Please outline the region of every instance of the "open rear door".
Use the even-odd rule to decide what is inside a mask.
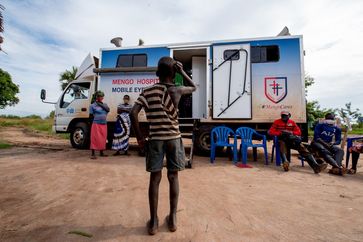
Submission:
[[[212,86],[213,100],[213,119],[252,119],[251,90],[250,59],[250,44],[234,44],[232,45],[219,45],[213,46],[213,82]]]

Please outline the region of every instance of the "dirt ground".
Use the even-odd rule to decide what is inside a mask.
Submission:
[[[160,187],[159,202],[159,233],[152,237],[147,234],[145,226],[149,215],[147,195],[148,175],[145,171],[144,158],[136,156],[136,150],[131,150],[131,156],[115,157],[111,156],[94,160],[89,159],[89,151],[71,149],[68,141],[25,131],[19,128],[9,128],[0,131],[0,138],[13,142],[14,148],[0,150],[0,241],[363,241],[363,167],[359,166],[357,175],[341,177],[330,175],[326,171],[318,175],[314,174],[308,165],[301,167],[299,160],[294,156],[291,172],[284,172],[273,164],[265,166],[260,152],[258,162],[249,161],[253,168],[236,168],[227,158],[217,157],[215,164],[210,164],[207,157],[194,157],[194,167],[180,173],[180,195],[178,211],[178,230],[174,233],[168,232],[164,219],[168,212],[168,185],[165,169]],[[93,235],[89,238],[76,234],[69,234],[70,231],[78,231]]]

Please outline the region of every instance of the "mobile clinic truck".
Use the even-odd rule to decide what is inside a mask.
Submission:
[[[197,90],[192,95],[181,98],[179,109],[181,131],[194,126],[194,149],[199,153],[208,153],[210,149],[210,132],[213,127],[220,125],[228,126],[234,129],[241,126],[247,126],[263,132],[267,130],[275,119],[279,118],[281,110],[288,110],[307,136],[302,36],[293,36],[289,35],[265,38],[225,40],[145,46],[121,47],[121,38],[116,38],[111,41],[117,47],[100,49],[99,65],[98,59],[90,55],[86,57],[78,70],[76,79],[69,84],[55,104],[54,130],[59,133],[64,132],[71,133],[70,140],[73,147],[80,148],[88,147],[90,138],[89,107],[91,103],[92,94],[97,90],[102,90],[105,94],[104,102],[108,104],[111,110],[108,116],[109,142],[112,140],[113,128],[117,113],[117,105],[121,103],[124,95],[129,95],[131,105],[136,100],[140,92],[145,88],[158,82],[158,78],[155,73],[159,59],[164,56],[169,56],[183,63],[184,68],[192,77],[197,86]],[[144,112],[140,114],[140,122],[147,126]],[[45,100],[45,90],[42,90],[41,100]]]

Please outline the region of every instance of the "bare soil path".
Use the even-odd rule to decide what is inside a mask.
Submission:
[[[292,170],[284,173],[281,168],[274,165],[264,166],[260,152],[258,162],[249,161],[253,169],[243,169],[235,167],[227,158],[218,158],[213,166],[206,157],[194,157],[194,169],[189,169],[180,173],[180,183],[181,189],[178,213],[178,230],[174,233],[168,232],[164,220],[169,210],[168,199],[168,185],[165,170],[160,187],[159,202],[160,229],[158,234],[151,237],[147,235],[145,227],[149,213],[147,199],[148,174],[145,170],[144,158],[136,156],[136,150],[131,150],[131,156],[107,157],[94,160],[89,159],[89,151],[71,149],[68,141],[38,134],[30,133],[18,128],[9,128],[0,131],[0,138],[10,141],[16,146],[9,149],[0,150],[0,241],[363,241],[363,167],[359,166],[357,175],[342,177],[334,176],[324,172],[316,176],[308,166],[301,167],[299,160],[294,156]],[[75,230],[91,234],[91,238],[67,233]]]

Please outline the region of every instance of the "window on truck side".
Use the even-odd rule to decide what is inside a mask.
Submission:
[[[279,49],[280,48],[276,45],[272,45],[268,46],[252,46],[251,49],[251,62],[254,63],[261,63],[274,62],[278,62],[280,58]]]
[[[240,50],[236,49],[228,49],[230,50],[225,50],[223,54],[224,61],[225,60],[239,60],[240,58]]]
[[[89,95],[90,83],[74,83],[76,84],[71,84],[64,93],[62,100],[60,103],[60,107],[63,108],[64,108],[68,107],[70,103],[77,99],[88,99]]]
[[[146,67],[147,65],[147,55],[145,54],[122,54],[118,56],[116,67]]]

